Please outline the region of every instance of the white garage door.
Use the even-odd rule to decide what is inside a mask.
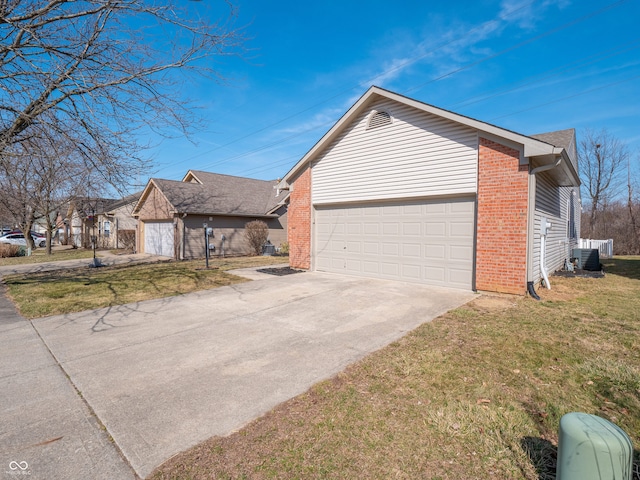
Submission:
[[[389,279],[468,289],[472,289],[475,204],[474,198],[392,203],[323,207],[315,206],[315,270]]]
[[[144,251],[149,254],[173,257],[174,255],[174,227],[173,222],[145,222],[144,227]]]

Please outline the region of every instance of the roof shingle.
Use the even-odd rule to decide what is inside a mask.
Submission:
[[[196,183],[159,179],[152,180],[179,213],[255,216],[264,216],[283,200],[285,196],[282,192],[277,197],[275,187],[278,181],[266,181],[200,171],[190,171],[201,183]]]

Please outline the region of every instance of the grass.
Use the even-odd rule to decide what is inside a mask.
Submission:
[[[0,258],[0,266],[6,266],[30,264],[39,263],[92,258],[93,254],[92,250],[80,249],[57,249],[53,251],[51,255],[46,255],[46,248],[40,248],[33,250],[31,256]]]
[[[504,296],[483,296],[422,326],[396,342],[347,368],[344,372],[280,406],[229,437],[211,439],[169,460],[150,476],[154,479],[298,479],[302,478],[373,479],[555,479],[558,425],[562,414],[577,410],[605,417],[625,429],[637,446],[640,439],[640,257],[627,257],[606,261],[607,277],[600,279],[551,277],[552,290],[540,290],[542,301]]]
[[[93,269],[88,268],[38,273],[10,275],[3,277],[11,297],[22,315],[29,319],[52,315],[70,313],[176,295],[244,282],[246,279],[227,273],[231,269],[288,262],[286,258],[278,257],[241,257],[210,260],[210,269],[205,269],[204,261],[172,262],[123,266],[116,266]]]

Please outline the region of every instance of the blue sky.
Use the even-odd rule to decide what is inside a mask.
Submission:
[[[628,145],[636,162],[640,151],[640,0],[537,0],[371,1],[327,0],[322,2],[234,0],[239,13],[235,25],[243,27],[248,38],[243,55],[216,58],[211,63],[227,80],[223,83],[198,79],[184,87],[185,95],[198,106],[205,125],[191,138],[148,139],[157,144],[150,152],[156,165],[153,177],[180,180],[189,168],[261,179],[274,179],[283,176],[372,84],[444,108],[524,134],[576,128],[579,136],[585,128],[606,129]],[[220,0],[206,0],[193,4],[194,12],[207,7],[203,4]]]

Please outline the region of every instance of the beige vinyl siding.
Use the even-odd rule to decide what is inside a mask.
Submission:
[[[249,217],[239,217],[218,215],[212,217],[205,215],[188,215],[181,220],[181,259],[191,259],[204,258],[206,254],[203,223],[207,223],[209,227],[213,228],[213,237],[209,237],[209,242],[216,247],[210,253],[212,257],[224,255],[229,256],[252,254],[245,235],[245,225],[256,218]],[[261,218],[269,228],[269,241],[278,248],[287,240],[286,231],[286,213],[283,208],[279,212],[282,216],[278,218]],[[223,234],[225,238],[224,243],[222,239]]]
[[[477,185],[477,134],[475,130],[395,102],[383,101],[374,105],[358,117],[319,157],[313,166],[312,202],[318,204],[447,195],[475,194]],[[392,124],[367,130],[368,118],[372,110],[384,110],[392,115]]]
[[[571,249],[577,246],[580,230],[580,207],[578,187],[560,187],[556,186],[548,173],[544,172],[537,175],[536,198],[534,227],[533,276],[535,283],[541,279],[540,266],[540,256],[541,240],[540,227],[542,218],[545,218],[553,225],[547,236],[545,262],[549,274],[564,267],[565,259],[569,259],[571,255]],[[569,229],[569,221],[573,210],[574,230],[573,237]]]

